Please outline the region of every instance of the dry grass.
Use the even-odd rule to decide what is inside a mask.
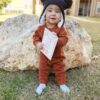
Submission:
[[[89,20],[96,21],[100,22],[100,17],[85,17],[85,19]],[[84,18],[84,17],[83,16],[83,18]]]
[[[38,84],[38,71],[33,71],[15,72],[13,73],[0,70],[0,100],[100,100],[100,58],[98,59],[92,60],[92,62],[89,66],[76,68],[72,70],[69,70],[66,72],[68,77],[68,86],[70,87],[71,91],[70,95],[62,93],[59,89],[59,88],[56,84],[54,80],[54,75],[50,75],[50,81],[47,86],[47,87],[44,92],[41,96],[38,96],[34,91]],[[84,26],[89,33],[92,37],[92,40],[94,47],[93,55],[97,55],[100,54],[100,25],[83,22],[80,22],[81,25]]]

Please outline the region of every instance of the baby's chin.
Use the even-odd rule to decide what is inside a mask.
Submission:
[[[56,21],[50,21],[51,24],[58,24],[60,22]]]

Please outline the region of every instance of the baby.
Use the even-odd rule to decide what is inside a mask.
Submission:
[[[43,2],[44,8],[42,13],[40,17],[40,23],[42,23],[35,32],[35,34],[33,36],[33,43],[36,47],[39,50],[43,49],[43,47],[42,40],[45,28],[47,28],[50,32],[54,32],[57,34],[55,34],[58,38],[58,40],[53,56],[51,60],[49,60],[41,51],[39,54],[39,62],[40,60],[39,69],[39,86],[35,89],[36,93],[40,95],[42,92],[46,87],[47,81],[48,83],[48,78],[51,67],[53,67],[55,75],[55,79],[59,86],[62,92],[67,93],[71,92],[70,91],[69,87],[66,84],[66,78],[65,65],[63,60],[65,59],[64,52],[63,53],[63,48],[66,44],[68,41],[67,31],[65,30],[64,25],[65,19],[64,10],[71,7],[72,3],[72,0],[40,0]]]

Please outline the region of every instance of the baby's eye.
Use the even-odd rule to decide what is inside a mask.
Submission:
[[[56,13],[61,13],[61,11],[60,10],[56,10]]]
[[[52,10],[50,9],[46,10],[49,12],[52,12]]]

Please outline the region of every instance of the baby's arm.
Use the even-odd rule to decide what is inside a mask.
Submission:
[[[43,48],[42,41],[41,43],[40,30],[40,26],[35,32],[33,36],[33,43],[36,47],[36,48],[40,50],[41,49]]]
[[[66,45],[66,44],[68,41],[67,31],[66,31],[64,27],[63,26],[59,34],[58,38],[57,47]]]

